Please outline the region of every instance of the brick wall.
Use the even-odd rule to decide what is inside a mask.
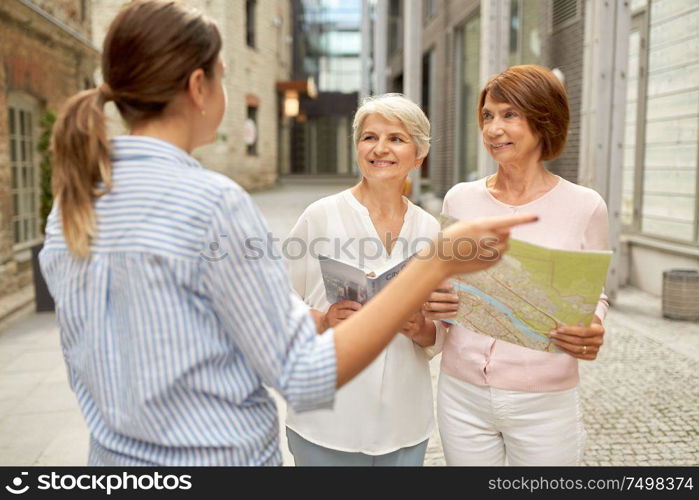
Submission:
[[[27,7],[14,0],[0,2],[0,113],[0,302],[10,303],[10,297],[22,291],[32,283],[31,263],[26,252],[16,252],[13,248],[12,208],[8,128],[8,95],[13,92],[20,92],[36,98],[40,113],[48,109],[57,110],[68,97],[83,88],[86,79],[90,80],[98,55],[92,49]],[[59,2],[54,2],[53,13],[56,17],[70,19],[72,14],[61,11]],[[76,22],[76,28],[85,29],[81,33],[87,38],[89,23],[81,25]],[[0,315],[11,312],[4,306],[0,311]],[[60,2],[64,4],[75,4],[80,2]]]
[[[92,0],[30,0],[32,3],[48,14],[54,17],[63,23],[90,38]]]

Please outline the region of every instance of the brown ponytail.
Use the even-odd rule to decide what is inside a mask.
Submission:
[[[121,115],[129,126],[147,121],[160,115],[171,100],[182,91],[186,90],[191,73],[200,68],[211,78],[222,46],[220,34],[215,24],[196,10],[171,0],[136,0],[124,7],[112,22],[105,38],[102,56],[102,73],[105,82],[100,88],[83,91],[68,100],[54,127],[52,147],[54,153],[53,180],[54,196],[60,212],[64,238],[71,253],[80,259],[90,255],[90,244],[97,231],[93,201],[111,189],[110,145],[106,131],[106,121],[103,108],[106,101],[113,100]]]
[[[109,146],[103,109],[105,101],[104,96],[97,88],[81,92],[69,99],[55,123],[52,141],[52,147],[54,154],[53,175],[52,179],[54,195],[61,214],[63,234],[69,250],[77,257],[87,257],[89,253],[90,240],[95,234],[95,219],[93,207],[93,199],[111,189],[111,167],[109,159]],[[96,186],[100,181],[104,183],[104,189],[97,191]]]

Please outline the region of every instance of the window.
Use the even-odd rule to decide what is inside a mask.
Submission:
[[[389,6],[389,13],[388,52],[388,56],[389,62],[393,55],[403,47],[403,24],[402,20],[403,14],[403,8],[402,1],[398,0],[391,0]]]
[[[246,42],[248,46],[254,48],[255,46],[255,18],[256,0],[246,0]]]
[[[635,195],[637,182],[636,175],[637,170],[636,145],[638,139],[637,112],[639,92],[639,77],[641,69],[641,32],[638,19],[635,19],[629,36],[629,53],[626,101],[624,151],[622,170],[622,192],[621,219],[622,225],[631,228],[638,229],[636,221],[640,212],[640,206],[635,206],[638,201]],[[645,60],[642,66],[645,67]]]
[[[435,81],[436,76],[435,71],[435,64],[434,49],[423,54],[422,63],[422,84],[421,101],[423,110],[428,119],[432,116],[431,111],[433,104],[433,93],[436,86]],[[430,156],[428,155],[424,160],[420,170],[422,178],[430,178]]]
[[[295,36],[296,58],[300,58],[296,76],[302,79],[313,76],[320,92],[341,92],[345,93],[358,91],[361,86],[362,70],[360,62],[360,56],[362,44],[361,27],[361,2],[357,1],[332,2],[315,0],[298,1],[300,10],[296,14],[297,32]]]
[[[523,0],[510,0],[510,18],[508,64],[509,66],[521,64],[536,64],[540,63],[541,46],[540,33],[540,2],[534,2]]]
[[[355,91],[360,87],[361,73],[361,67],[360,58],[353,56],[320,56],[318,59],[318,87],[324,91],[332,91],[349,93]]]
[[[438,0],[425,0],[423,3],[423,17],[424,21],[428,21],[432,19],[437,12],[438,4]]]
[[[39,186],[39,160],[36,149],[38,105],[34,99],[23,94],[10,94],[8,101],[8,109],[11,182],[12,214],[13,241],[16,246],[28,246],[40,237],[39,216],[40,191]]]
[[[247,146],[246,153],[249,155],[258,155],[257,146],[258,141],[257,120],[257,106],[249,105],[247,107],[247,117],[245,125],[245,139]]]
[[[699,95],[699,33],[695,28],[699,20],[699,4],[690,0],[680,0],[671,2],[653,2],[649,8],[635,12],[629,37],[629,62],[622,190],[622,222],[628,231],[637,232],[662,239],[695,244],[699,241],[698,165]]]
[[[457,106],[455,134],[456,134],[455,168],[456,182],[477,180],[478,176],[478,151],[480,140],[479,128],[477,118],[477,101],[480,90],[479,86],[480,64],[480,14],[475,14],[457,31],[456,42],[456,100]]]

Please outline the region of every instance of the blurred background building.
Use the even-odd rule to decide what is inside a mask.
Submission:
[[[699,269],[699,148],[699,1],[691,0],[187,0],[217,21],[223,33],[228,108],[216,142],[194,153],[204,164],[229,176],[248,189],[266,188],[281,180],[307,183],[318,178],[351,178],[357,175],[351,135],[352,115],[361,96],[390,91],[403,92],[425,109],[433,125],[433,148],[413,184],[413,199],[438,212],[443,194],[457,182],[476,179],[495,171],[496,167],[482,148],[475,112],[478,92],[489,77],[514,64],[533,63],[555,68],[567,87],[572,110],[568,144],[564,154],[547,166],[562,177],[595,188],[608,202],[615,259],[608,286],[612,293],[626,283],[657,295],[661,294],[663,269],[680,268]],[[0,320],[33,302],[31,247],[42,243],[41,205],[41,119],[77,91],[100,83],[99,54],[106,29],[124,0],[1,0],[0,9]],[[124,131],[113,107],[109,105],[112,133]]]
[[[360,67],[362,7],[361,0],[292,0],[294,34],[293,39],[293,80],[299,84],[295,97],[299,99],[298,108],[287,113],[282,127],[291,129],[290,162],[287,169],[282,168],[281,173],[288,175],[352,176],[356,171],[351,134],[352,117],[357,105],[361,79]]]
[[[224,41],[223,57],[226,68],[224,83],[228,98],[228,106],[215,143],[197,150],[193,155],[209,168],[224,173],[249,190],[264,188],[276,182],[281,163],[288,160],[279,156],[280,142],[289,138],[280,135],[279,122],[281,101],[275,83],[288,80],[291,74],[292,34],[291,6],[289,0],[189,0],[185,3],[201,10],[217,22]],[[92,0],[94,42],[100,49],[109,25],[121,6],[128,2],[124,0]],[[118,131],[120,124],[115,108],[110,105],[114,132]],[[96,79],[101,82],[101,76],[97,75]]]
[[[31,246],[38,250],[43,240],[40,204],[42,197],[40,154],[36,149],[41,135],[40,121],[49,111],[57,112],[66,99],[78,91],[101,83],[99,60],[103,40],[110,23],[126,0],[1,0],[0,5],[0,187],[0,321],[33,305],[34,295]],[[191,0],[186,3],[202,10],[217,22],[224,39],[223,56],[227,69],[224,81],[228,97],[228,108],[215,143],[195,151],[195,156],[208,167],[228,175],[248,190],[268,187],[276,182],[280,171],[289,171],[290,154],[280,155],[280,151],[289,150],[289,132],[280,127],[284,96],[278,89],[278,84],[290,81],[292,66],[292,27],[291,4],[290,0]],[[124,133],[125,129],[113,104],[107,104],[111,134]]]
[[[610,210],[611,242],[616,253],[608,288],[613,296],[618,286],[630,284],[657,295],[662,291],[662,271],[673,267],[699,269],[699,178],[697,174],[699,113],[699,2],[695,0],[538,0],[364,0],[373,26],[364,31],[363,42],[373,48],[362,60],[362,69],[371,72],[370,92],[399,91],[420,102],[432,121],[434,142],[413,197],[426,203],[436,198],[437,203],[449,188],[457,182],[474,180],[494,171],[496,167],[482,148],[476,117],[477,95],[488,78],[514,64],[540,64],[556,69],[568,89],[571,107],[571,122],[567,147],[563,155],[547,167],[568,180],[592,187],[605,197]]]

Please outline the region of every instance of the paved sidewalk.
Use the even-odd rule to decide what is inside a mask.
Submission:
[[[606,322],[607,332],[606,343],[597,362],[581,363],[582,391],[586,425],[589,434],[585,463],[591,465],[699,465],[699,324],[661,319],[659,299],[630,288],[622,290]],[[53,314],[32,314],[10,325],[0,336],[0,465],[82,465],[86,462],[88,435],[74,396],[68,387]],[[268,220],[272,232],[279,238],[285,237],[301,211],[313,200],[344,188],[346,184],[294,184],[253,195]],[[428,447],[426,465],[444,465],[439,435],[436,430]],[[432,363],[435,386],[439,367],[439,358]],[[284,464],[292,463],[288,451],[284,449]],[[280,408],[283,422],[284,407]]]
[[[585,459],[586,465],[699,465],[699,324],[662,319],[660,300],[630,287],[622,291],[608,317],[606,324],[608,332],[606,343],[597,361],[593,363],[581,363],[582,389],[586,426],[590,436]]]

